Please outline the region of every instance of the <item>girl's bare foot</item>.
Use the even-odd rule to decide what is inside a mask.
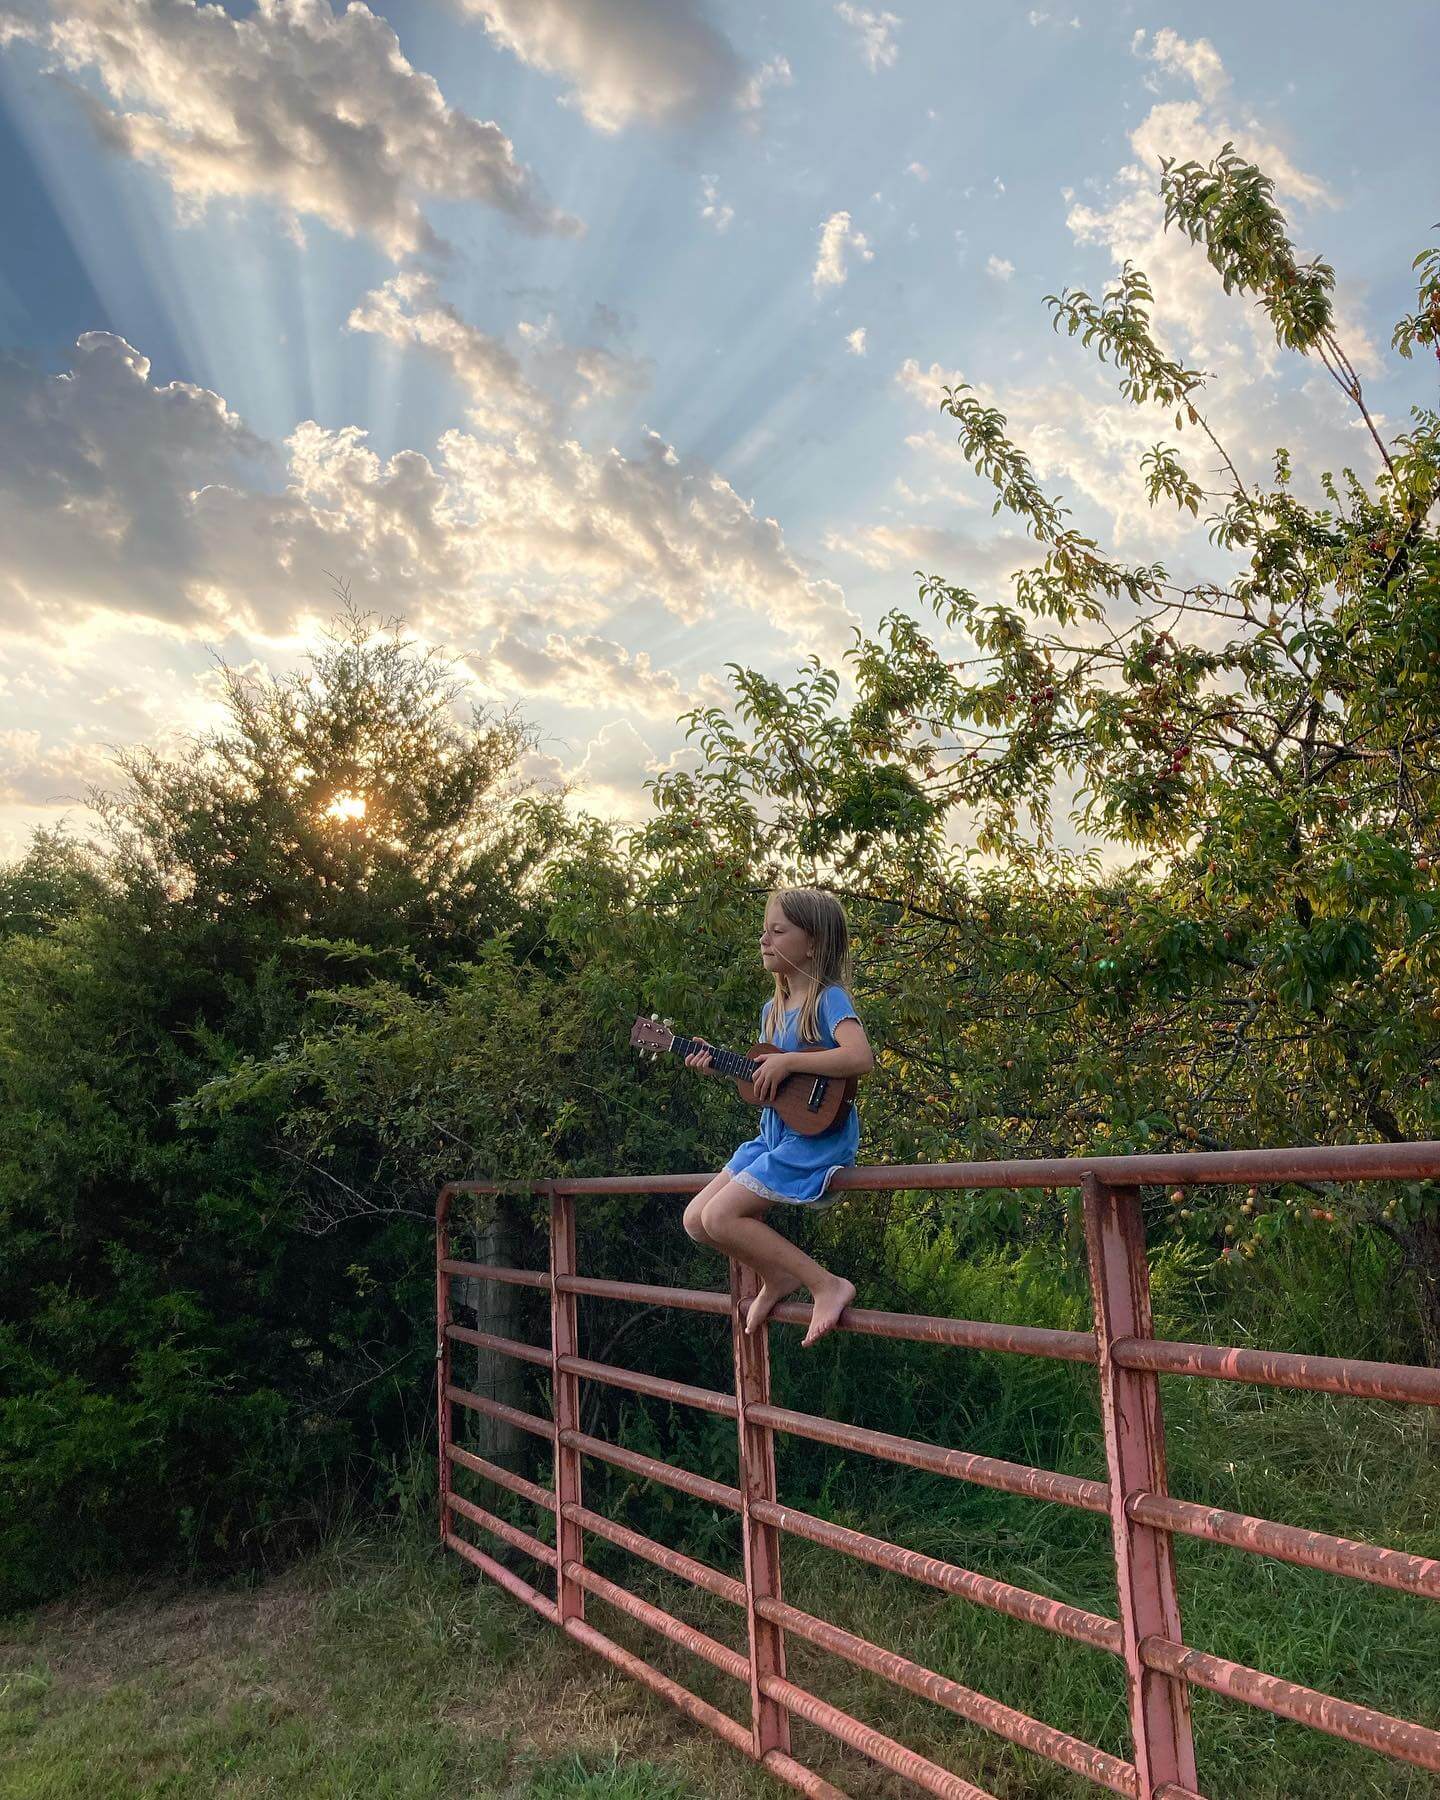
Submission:
[[[810,1346],[837,1324],[843,1312],[855,1299],[856,1291],[854,1284],[843,1278],[831,1276],[825,1284],[812,1288],[813,1303],[811,1323],[802,1342],[803,1347]]]
[[[804,1284],[791,1282],[774,1285],[767,1281],[762,1286],[758,1294],[753,1298],[746,1315],[745,1328],[747,1334],[753,1334],[768,1317],[773,1308],[782,1300],[799,1289]]]

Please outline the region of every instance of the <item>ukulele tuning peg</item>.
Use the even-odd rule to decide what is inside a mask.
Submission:
[[[664,1021],[665,1026],[673,1031],[673,1020],[667,1018]]]
[[[651,1022],[659,1023],[659,1015],[655,1013],[652,1013],[651,1018]]]

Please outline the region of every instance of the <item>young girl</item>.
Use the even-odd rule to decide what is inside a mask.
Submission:
[[[747,1312],[746,1331],[755,1332],[778,1302],[801,1287],[809,1288],[814,1304],[804,1343],[808,1347],[835,1325],[857,1291],[851,1282],[831,1273],[761,1220],[773,1203],[818,1207],[834,1203],[824,1193],[835,1170],[855,1164],[860,1131],[854,1104],[824,1133],[806,1137],[789,1129],[769,1105],[762,1110],[760,1133],[737,1148],[723,1171],[690,1200],[683,1222],[690,1237],[753,1267],[764,1283]],[[849,994],[850,973],[847,926],[842,906],[833,895],[818,889],[783,889],[769,899],[761,939],[761,963],[775,978],[774,996],[761,1012],[761,1038],[779,1046],[764,1056],[753,1085],[767,1099],[787,1076],[805,1071],[840,1078],[864,1075],[874,1067],[874,1056]],[[688,1055],[687,1065],[708,1073],[712,1058],[707,1048]]]

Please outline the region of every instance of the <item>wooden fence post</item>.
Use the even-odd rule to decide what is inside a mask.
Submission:
[[[1144,1224],[1138,1190],[1110,1188],[1086,1173],[1082,1188],[1093,1302],[1102,1418],[1110,1488],[1110,1511],[1139,1800],[1151,1800],[1156,1789],[1167,1781],[1193,1790],[1197,1785],[1188,1686],[1183,1680],[1143,1667],[1138,1646],[1149,1635],[1182,1642],[1171,1533],[1132,1521],[1126,1502],[1137,1492],[1166,1493],[1163,1418],[1157,1375],[1121,1368],[1112,1361],[1111,1347],[1122,1339],[1153,1337]]]
[[[742,1508],[742,1525],[751,1689],[753,1753],[758,1761],[773,1749],[790,1754],[790,1724],[788,1710],[760,1690],[762,1679],[786,1676],[784,1628],[756,1614],[758,1598],[781,1599],[779,1529],[755,1518],[750,1509],[755,1501],[777,1502],[773,1431],[767,1426],[748,1422],[747,1408],[770,1403],[768,1324],[751,1337],[744,1330],[745,1311],[760,1287],[754,1270],[730,1260],[732,1334]]]

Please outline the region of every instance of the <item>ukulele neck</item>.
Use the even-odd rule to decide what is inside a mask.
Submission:
[[[760,1061],[733,1051],[700,1043],[696,1038],[675,1035],[670,1046],[671,1053],[683,1059],[695,1051],[709,1049],[715,1072],[740,1080],[751,1080],[760,1067]]]

